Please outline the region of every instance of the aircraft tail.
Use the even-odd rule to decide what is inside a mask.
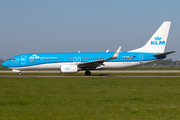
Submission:
[[[165,21],[154,34],[144,46],[140,48],[133,50],[127,52],[140,52],[155,53],[164,53],[165,48],[167,40],[170,27],[171,23],[170,21]]]

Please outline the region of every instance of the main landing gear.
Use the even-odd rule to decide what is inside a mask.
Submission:
[[[86,76],[90,76],[91,74],[92,73],[88,70],[86,70],[85,74]]]

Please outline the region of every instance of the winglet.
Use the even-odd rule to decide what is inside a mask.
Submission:
[[[119,46],[119,47],[110,59],[116,59],[118,56],[121,49],[121,46]]]

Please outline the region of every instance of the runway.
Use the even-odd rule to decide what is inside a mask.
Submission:
[[[61,77],[59,78],[64,77],[180,77],[180,75],[110,75],[107,73],[180,73],[180,70],[105,70],[101,71],[90,71],[93,73],[99,73],[99,75],[93,75],[89,76],[81,75],[75,75],[77,74],[71,75],[65,74],[63,75],[58,71],[22,71],[22,73],[60,73],[59,75],[25,75],[19,76],[17,72],[17,75],[0,75],[0,77],[13,77],[20,78],[33,77],[31,78],[36,77],[44,77],[48,78],[53,77],[51,78],[55,77],[53,78]],[[15,72],[9,71],[0,71],[0,73],[13,73]],[[79,73],[84,73],[84,71],[80,71]]]

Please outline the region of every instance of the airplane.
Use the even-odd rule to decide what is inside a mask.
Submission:
[[[102,52],[88,52],[66,53],[35,53],[23,54],[12,57],[8,60],[4,62],[3,63],[2,65],[7,68],[12,69],[13,72],[18,72],[20,76],[21,75],[22,75],[21,71],[36,70],[59,70],[61,74],[72,73],[77,73],[80,71],[85,71],[85,75],[89,76],[91,74],[90,70],[97,70],[118,69],[123,69],[135,67],[150,63],[166,58],[167,55],[175,52],[177,51],[165,52],[164,52],[171,23],[171,21],[165,21],[153,35],[146,44],[142,47],[126,52],[121,52],[121,46],[114,52],[108,52],[110,51]]]

